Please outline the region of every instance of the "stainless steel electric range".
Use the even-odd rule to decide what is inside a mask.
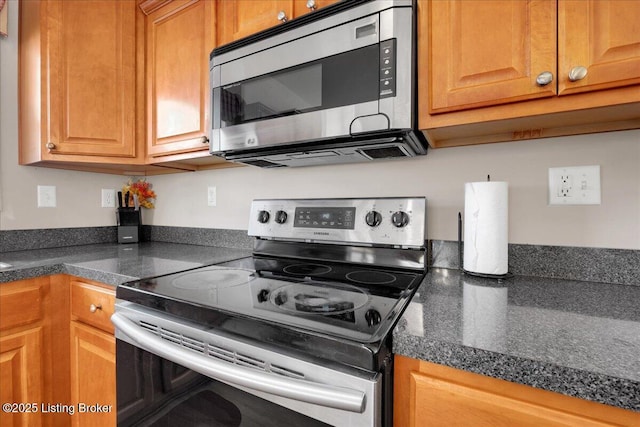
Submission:
[[[426,198],[370,198],[366,199],[324,199],[256,200],[251,205],[249,235],[256,237],[252,257],[120,285],[116,292],[116,312],[112,319],[116,327],[117,361],[118,425],[285,426],[289,425],[390,426],[392,422],[392,375],[391,332],[426,273]]]

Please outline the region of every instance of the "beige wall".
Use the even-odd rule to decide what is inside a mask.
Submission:
[[[159,197],[156,211],[144,212],[156,225],[168,225],[246,229],[248,221],[248,206],[253,198],[304,197],[423,196],[428,198],[428,234],[431,239],[455,240],[457,236],[457,213],[464,209],[464,182],[485,180],[487,173],[494,179],[509,182],[509,242],[520,243],[640,249],[640,130],[519,142],[430,150],[427,156],[411,160],[378,162],[364,164],[269,170],[248,167],[157,177],[151,178]],[[602,204],[597,206],[547,206],[548,167],[601,164]],[[218,198],[216,207],[206,207],[206,188],[211,185],[217,187]]]
[[[506,180],[510,185],[509,222],[510,243],[519,243],[640,249],[640,130],[434,150],[425,157],[410,160],[292,169],[265,170],[248,167],[160,176],[149,178],[159,196],[156,209],[143,212],[146,224],[214,228],[247,229],[248,207],[253,198],[395,196],[399,195],[426,196],[428,200],[428,234],[431,239],[455,240],[457,235],[457,213],[463,209],[465,182],[480,180],[491,174],[493,180]],[[10,39],[0,41],[1,86],[0,123],[0,172],[2,207],[0,226],[1,230],[108,225],[114,225],[113,209],[100,208],[100,189],[121,187],[126,177],[17,166],[17,93],[15,89],[17,78],[16,3],[10,2]],[[602,204],[598,206],[547,206],[547,169],[551,167],[601,164]],[[36,188],[37,184],[58,186],[58,208],[36,208]],[[206,206],[208,186],[217,186],[218,204],[215,208]]]

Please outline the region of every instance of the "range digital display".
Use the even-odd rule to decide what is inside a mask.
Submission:
[[[355,207],[342,208],[332,207],[308,207],[300,208],[295,208],[295,214],[294,227],[315,228],[344,229],[355,229]]]

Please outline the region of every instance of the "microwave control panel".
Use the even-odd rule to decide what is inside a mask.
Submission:
[[[396,39],[391,39],[380,42],[380,98],[392,97],[396,95]]]

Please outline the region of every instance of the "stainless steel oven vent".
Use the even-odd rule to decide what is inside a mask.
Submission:
[[[252,368],[271,373],[291,378],[304,379],[304,375],[298,372],[252,357],[218,345],[212,345],[201,340],[189,337],[185,335],[146,321],[140,320],[138,323],[140,327],[161,338],[183,348],[203,354],[208,357],[221,360],[241,366]]]

